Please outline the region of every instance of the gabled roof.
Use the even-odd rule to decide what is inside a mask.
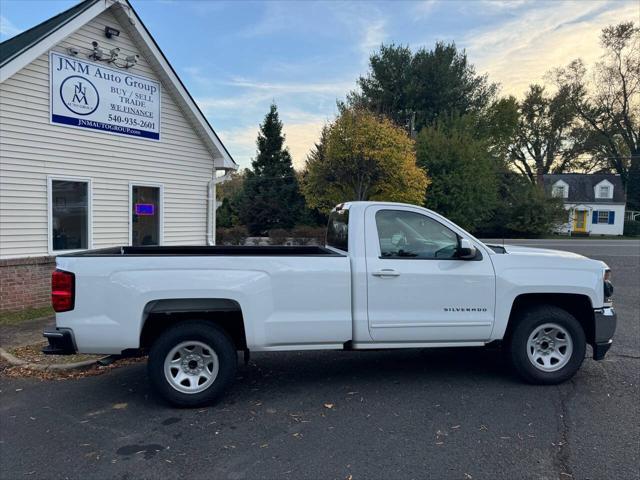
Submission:
[[[609,174],[549,174],[543,176],[545,190],[550,194],[553,185],[560,179],[569,186],[568,198],[563,199],[568,203],[625,203],[625,193],[623,184],[619,175]],[[595,197],[595,186],[604,180],[609,181],[613,186],[613,198],[608,199]]]
[[[78,4],[43,22],[5,41],[0,43],[0,67],[3,66],[14,58],[69,22],[92,6],[101,0],[84,0]]]
[[[173,92],[188,118],[193,120],[198,130],[215,157],[222,160],[223,168],[230,170],[237,169],[237,165],[159,47],[131,5],[128,0],[84,0],[73,7],[5,41],[0,44],[0,84],[18,71],[100,14],[106,10],[113,9],[114,14],[135,40],[146,46],[144,50],[145,57],[157,71],[162,72],[161,79]]]

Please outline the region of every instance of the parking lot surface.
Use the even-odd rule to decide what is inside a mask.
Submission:
[[[217,405],[204,409],[184,410],[172,409],[151,395],[143,364],[122,367],[100,376],[62,381],[0,378],[0,478],[137,479],[141,478],[276,479],[325,478],[348,479],[373,478],[395,479],[430,478],[475,479],[489,478],[584,479],[640,479],[640,241],[591,240],[525,240],[510,243],[572,251],[607,262],[612,269],[619,324],[612,349],[602,363],[587,358],[574,380],[559,386],[545,387],[525,385],[511,373],[499,350],[487,348],[349,352],[316,352],[253,354],[249,366],[240,365],[236,384]]]

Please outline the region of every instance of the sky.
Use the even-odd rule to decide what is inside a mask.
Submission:
[[[479,73],[487,73],[491,81],[501,84],[500,94],[521,97],[530,83],[542,83],[546,72],[579,57],[591,64],[600,57],[599,35],[603,26],[630,20],[640,24],[640,2],[621,0],[544,1],[438,0],[378,2],[358,1],[288,1],[130,0],[133,6],[241,168],[249,167],[256,150],[255,144],[258,127],[273,101],[277,103],[295,168],[301,168],[323,125],[333,120],[337,112],[336,101],[345,99],[347,93],[355,88],[358,77],[367,73],[369,56],[383,43],[432,48],[436,41],[454,42],[465,51]],[[0,0],[0,40],[4,40],[76,4],[77,0]]]

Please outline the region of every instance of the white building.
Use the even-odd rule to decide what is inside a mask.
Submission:
[[[179,245],[215,243],[215,184],[228,172],[238,167],[127,0],[85,0],[68,10],[0,44],[0,282],[0,310],[44,304],[53,257],[64,252],[121,245]],[[10,286],[22,272],[37,285],[39,300],[17,302]]]
[[[625,194],[620,175],[606,174],[552,174],[543,176],[545,188],[552,196],[562,198],[566,209],[568,213],[567,222],[558,228],[558,233],[593,235],[623,235],[625,207]]]

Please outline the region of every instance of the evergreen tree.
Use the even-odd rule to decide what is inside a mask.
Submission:
[[[409,47],[392,44],[382,45],[379,51],[370,56],[368,74],[358,79],[358,91],[351,92],[348,96],[348,101],[352,106],[363,107],[373,112],[385,115],[397,125],[408,130],[412,136],[425,126],[441,118],[454,114],[478,113],[484,110],[490,103],[497,91],[497,85],[490,83],[487,76],[477,74],[474,66],[470,63],[464,50],[459,50],[454,43],[437,42],[434,48],[430,50],[423,47],[413,52]]]
[[[300,193],[297,179],[293,169],[291,157],[288,149],[284,147],[284,136],[282,132],[282,123],[279,118],[276,105],[272,104],[269,111],[261,125],[257,140],[257,155],[252,164],[252,170],[247,172],[239,205],[239,216],[242,223],[246,225],[250,233],[254,235],[263,235],[271,229],[288,229],[293,227],[303,215],[304,209],[304,199]]]

